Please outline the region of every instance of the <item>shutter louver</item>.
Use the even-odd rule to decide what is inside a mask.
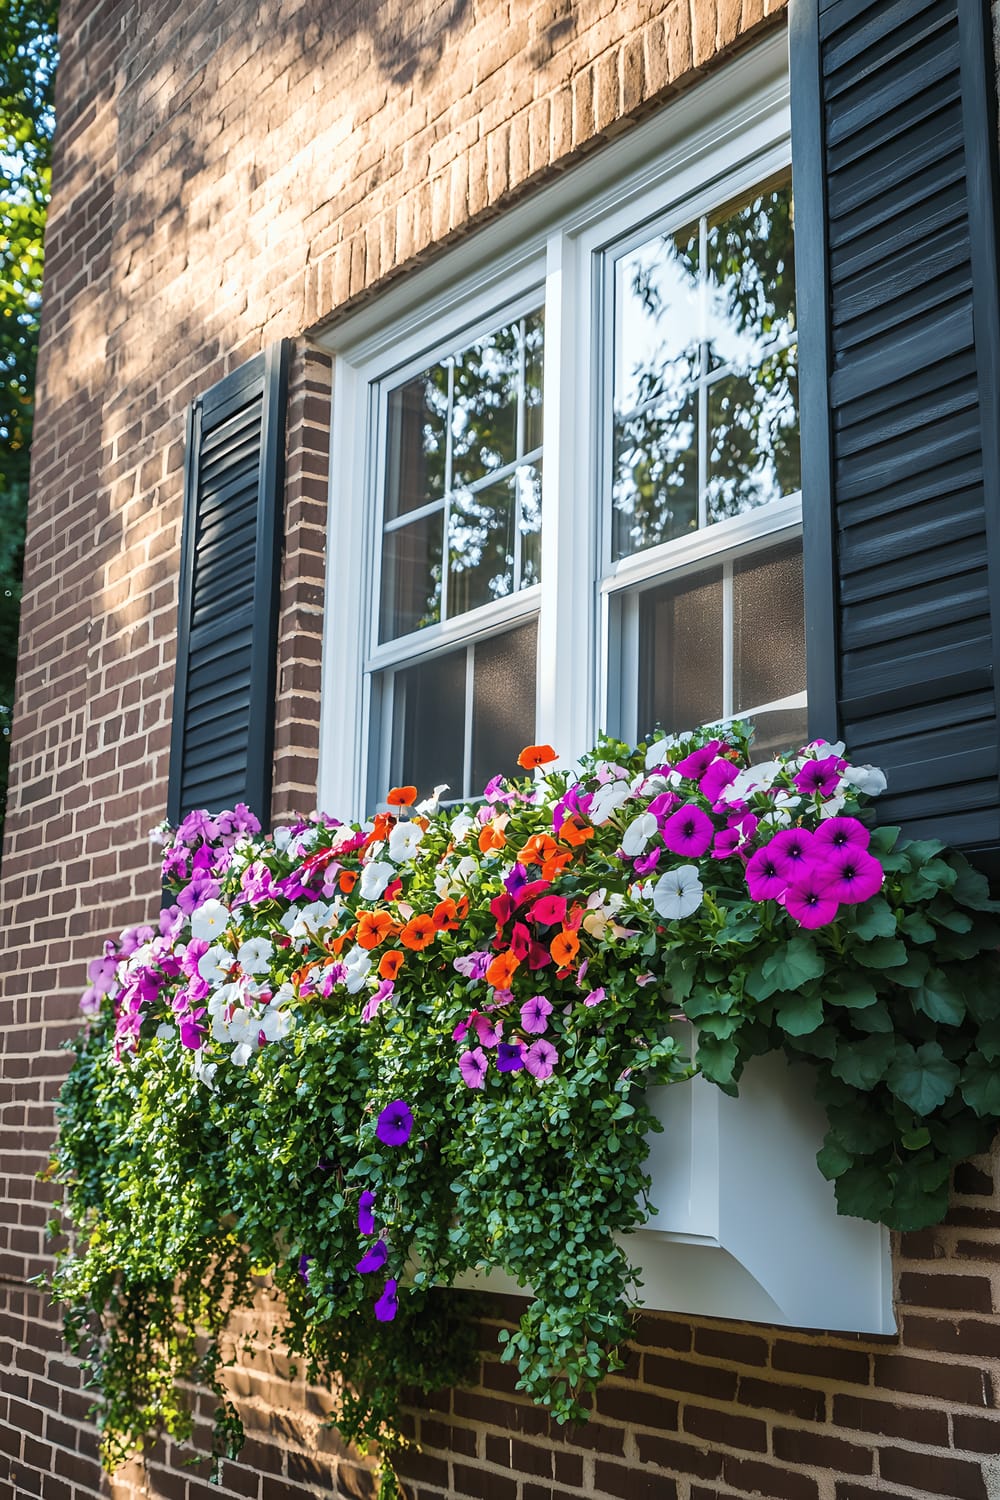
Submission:
[[[879,820],[971,849],[1000,845],[1000,780],[995,664],[1000,626],[1000,565],[995,536],[1000,498],[997,447],[1000,412],[996,379],[997,316],[995,122],[989,67],[992,51],[988,12],[980,0],[793,0],[791,69],[802,376],[803,491],[812,732],[846,739],[851,757],[883,766],[890,788],[879,804]]]
[[[269,813],[276,661],[276,637],[281,540],[286,358],[285,345],[277,345],[246,363],[193,403],[188,415],[177,659],[167,816],[175,822],[196,807],[216,812],[244,801],[267,826]]]

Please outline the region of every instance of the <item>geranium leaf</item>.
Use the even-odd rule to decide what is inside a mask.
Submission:
[[[924,1116],[940,1106],[952,1093],[961,1076],[961,1070],[945,1057],[939,1043],[931,1041],[916,1049],[907,1043],[900,1044],[887,1077],[889,1087],[893,1093],[919,1115]]]
[[[776,988],[790,991],[798,988],[812,979],[818,978],[824,973],[825,963],[814,943],[804,936],[796,936],[763,961],[764,975],[775,981]]]
[[[971,1054],[965,1066],[961,1092],[966,1103],[981,1117],[1000,1117],[1000,1070],[980,1052],[976,1051]]]
[[[897,1230],[915,1230],[940,1222],[946,1213],[951,1163],[946,1157],[905,1163],[898,1169],[893,1187],[891,1206],[885,1216],[885,1222]]]
[[[867,1092],[883,1079],[895,1053],[896,1044],[893,1035],[874,1034],[861,1041],[844,1043],[838,1046],[836,1056],[831,1067],[833,1074],[852,1086]]]
[[[835,1190],[838,1209],[840,1213],[875,1222],[882,1221],[892,1199],[892,1186],[887,1169],[871,1165],[851,1166],[836,1179]]]
[[[913,941],[919,943],[932,941],[936,935],[937,929],[921,911],[912,911],[900,923],[901,930]]]
[[[841,1176],[853,1165],[854,1157],[849,1153],[835,1140],[827,1137],[826,1142],[817,1155],[817,1164],[823,1176],[828,1180],[833,1180]]]
[[[776,1020],[783,1029],[792,1036],[802,1036],[814,1031],[823,1023],[823,1001],[820,993],[799,992],[779,995],[776,1000]]]
[[[913,991],[913,1003],[916,1008],[933,1020],[949,1026],[961,1025],[966,1013],[966,1008],[960,996],[940,969],[932,969],[924,982]]]
[[[864,1009],[872,1005],[877,997],[877,992],[871,983],[862,979],[852,980],[827,993],[826,998],[829,1004],[840,1005],[850,1009]]]
[[[907,951],[904,943],[897,938],[880,937],[859,947],[856,954],[858,961],[867,967],[881,970],[899,967],[907,963]]]
[[[864,940],[895,936],[897,927],[896,918],[886,901],[880,897],[875,897],[859,908],[854,924],[854,932]]]

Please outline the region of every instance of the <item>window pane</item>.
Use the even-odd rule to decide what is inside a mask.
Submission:
[[[729,363],[746,369],[759,363],[767,343],[788,338],[795,332],[794,276],[791,184],[786,175],[785,179],[735,205],[730,205],[708,219],[706,267],[707,287],[706,335],[709,368]]]
[[[641,737],[658,725],[668,731],[686,730],[719,718],[723,711],[723,585],[721,568],[700,574],[694,583],[665,586],[642,593],[639,599],[639,695],[638,732]]]
[[[708,387],[709,439],[707,499],[708,521],[717,521],[767,503],[799,488],[799,461],[796,360],[794,347],[777,352],[750,374],[724,375]]]
[[[697,529],[698,522],[697,396],[692,393],[678,405],[667,403],[649,408],[615,424],[613,490],[613,557],[619,559]]]
[[[775,710],[766,713],[753,715],[754,733],[750,759],[757,762],[773,759],[778,753],[790,749],[798,749],[808,741],[808,709],[803,705],[799,707]]]
[[[450,509],[449,539],[448,615],[453,617],[513,592],[514,564],[515,477],[470,493],[466,491],[453,496]]]
[[[430,795],[436,785],[445,782],[450,786],[449,797],[462,797],[465,718],[466,647],[395,672],[393,692],[393,751],[391,759],[391,781],[393,785],[416,784],[420,798]]]
[[[477,644],[475,650],[471,793],[478,796],[493,774],[521,775],[515,762],[521,750],[535,740],[536,624],[533,619],[529,624]]]
[[[445,485],[446,418],[448,401],[448,372],[445,366],[437,365],[390,393],[388,405],[388,439],[385,519],[390,520],[443,496]]]
[[[443,514],[438,512],[387,532],[383,535],[382,584],[380,615],[380,640],[385,641],[438,621],[440,617],[441,565]]]
[[[525,358],[525,383],[524,394],[525,408],[523,453],[530,453],[542,445],[543,391],[543,348],[544,338],[543,311],[539,311],[524,320]]]
[[[541,462],[533,466],[521,466],[516,475],[519,504],[519,526],[521,537],[521,587],[528,587],[539,582],[541,577],[541,551],[540,544],[541,522],[541,487],[542,481]]]
[[[620,260],[617,265],[615,327],[616,351],[614,405],[616,416],[624,417],[646,402],[668,395],[673,401],[684,384],[697,377],[700,367],[699,229],[696,224],[672,234],[659,235]]]
[[[740,713],[806,690],[802,556],[800,542],[748,560],[734,567],[733,582],[734,604],[734,712]]]
[[[514,461],[517,455],[517,398],[520,362],[520,325],[514,323],[501,328],[455,358],[453,408],[451,423],[453,488],[460,489]]]

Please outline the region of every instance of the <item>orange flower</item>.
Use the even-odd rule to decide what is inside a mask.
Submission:
[[[526,770],[530,770],[557,759],[557,752],[549,744],[526,746],[517,757],[517,764]]]
[[[395,925],[387,912],[362,911],[359,915],[357,941],[362,948],[373,949],[380,945],[393,931]]]
[[[536,834],[529,838],[518,855],[519,862],[524,865],[539,864],[557,854],[557,846],[554,839],[545,834]]]
[[[586,841],[593,838],[595,831],[592,826],[579,826],[572,817],[565,819],[559,830],[559,838],[574,847],[579,847]]]
[[[502,849],[506,846],[506,835],[502,830],[494,828],[492,824],[487,824],[481,829],[478,840],[479,849],[483,854]]]
[[[557,877],[574,858],[570,850],[557,853],[542,861],[541,869],[543,877],[550,881],[554,881]]]
[[[408,785],[400,787],[396,787],[390,790],[387,797],[387,803],[391,806],[409,807],[415,802],[417,795],[417,786]]]
[[[404,926],[399,935],[399,939],[404,946],[415,951],[421,950],[429,945],[435,938],[437,929],[431,916],[423,913],[418,913]]]
[[[486,971],[486,981],[496,989],[507,990],[520,961],[512,951],[508,950],[498,955],[489,965]]]
[[[463,894],[458,900],[456,904],[456,914],[459,919],[463,919],[468,915],[469,907],[469,899],[467,895]]]
[[[548,947],[553,959],[560,968],[568,966],[579,950],[579,938],[575,932],[564,930],[553,939]]]
[[[399,949],[389,949],[382,956],[377,969],[381,979],[394,980],[404,962],[404,956]]]
[[[351,893],[358,879],[358,871],[345,869],[340,872],[339,879],[339,886],[342,893],[346,895]]]
[[[357,925],[353,924],[347,931],[335,938],[327,945],[328,949],[338,956],[342,953],[343,949],[347,942],[353,940],[357,930]]]
[[[436,929],[441,930],[454,931],[458,930],[459,924],[456,902],[452,899],[446,898],[435,907],[432,918]]]

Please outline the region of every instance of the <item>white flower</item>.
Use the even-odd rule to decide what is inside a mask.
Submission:
[[[882,770],[872,765],[847,766],[843,773],[843,779],[863,794],[869,796],[878,796],[887,789],[887,780]]]
[[[691,736],[688,734],[680,735],[670,734],[654,742],[646,751],[645,764],[647,770],[666,763],[668,752],[683,740]]]
[[[204,1049],[199,1049],[194,1053],[193,1070],[196,1078],[201,1082],[211,1091],[215,1091],[214,1080],[218,1064],[204,1062]]]
[[[650,839],[657,830],[658,825],[656,815],[646,812],[636,817],[627,827],[622,839],[622,850],[626,856],[633,858],[641,854],[645,849]]]
[[[207,1004],[208,1013],[212,1016],[220,1015],[227,1007],[237,1005],[242,998],[239,983],[229,983],[221,986],[214,991],[208,999]]]
[[[450,832],[453,839],[456,843],[461,843],[476,825],[476,820],[464,812],[457,814],[450,824]]]
[[[424,829],[418,824],[410,821],[396,823],[390,833],[388,850],[390,858],[397,863],[413,859],[424,836]]]
[[[355,945],[348,953],[344,960],[345,971],[344,984],[347,992],[353,994],[357,993],[363,988],[365,980],[372,963],[372,952]]]
[[[779,790],[774,794],[773,803],[774,807],[780,809],[791,809],[797,807],[801,801],[801,797],[785,790]]]
[[[272,1003],[265,1012],[260,1027],[268,1041],[275,1041],[281,1039],[288,1034],[295,1024],[295,1018],[289,1012],[276,1009]]]
[[[317,830],[308,828],[289,841],[287,851],[290,857],[299,858],[315,845],[318,835]]]
[[[454,880],[464,883],[468,883],[476,873],[478,867],[475,858],[471,856],[464,856],[454,868]]]
[[[780,762],[773,760],[752,765],[741,770],[730,784],[723,788],[719,799],[723,801],[743,801],[754,792],[768,791],[783,769]]]
[[[337,913],[337,904],[316,901],[299,908],[292,906],[282,919],[282,925],[294,941],[306,937],[329,925]]]
[[[589,821],[598,826],[608,821],[612,814],[630,798],[631,790],[627,782],[613,781],[600,786],[594,796],[588,812]]]
[[[209,941],[225,930],[230,920],[229,909],[220,901],[212,899],[207,901],[192,914],[191,927],[193,938]]]
[[[665,919],[678,919],[688,917],[702,905],[703,889],[696,866],[687,864],[666,872],[657,880],[652,890],[652,903],[657,913]]]
[[[273,945],[268,939],[260,937],[252,937],[240,945],[237,954],[237,958],[244,971],[248,974],[261,974],[267,972],[273,951]]]
[[[223,945],[213,945],[199,958],[197,967],[199,975],[208,982],[225,980],[233,963],[233,956]]]
[[[764,827],[779,828],[787,826],[791,823],[791,814],[788,810],[781,808],[775,808],[763,814],[759,820],[759,826]]]
[[[820,807],[819,816],[821,820],[828,818],[839,816],[845,804],[845,797],[842,795],[836,795],[824,801]]]
[[[419,815],[434,816],[439,810],[440,799],[443,793],[449,790],[449,784],[443,783],[435,786],[430,797],[423,800],[417,805],[415,810]]]
[[[281,851],[286,850],[290,842],[292,835],[291,829],[286,826],[280,826],[273,830],[272,837],[275,848]]]
[[[272,1006],[280,1006],[286,1004],[295,998],[295,993],[294,988],[291,983],[285,981],[274,994],[271,1001]]]
[[[391,880],[395,877],[396,871],[393,865],[385,861],[373,861],[365,866],[362,872],[360,882],[360,897],[367,902],[379,898]]]
[[[156,1038],[162,1040],[169,1040],[174,1034],[175,1028],[168,1023],[164,1022],[157,1027],[155,1034]]]
[[[235,1066],[241,1067],[245,1067],[253,1054],[254,1049],[249,1043],[240,1043],[233,1050],[231,1056],[231,1060]]]

